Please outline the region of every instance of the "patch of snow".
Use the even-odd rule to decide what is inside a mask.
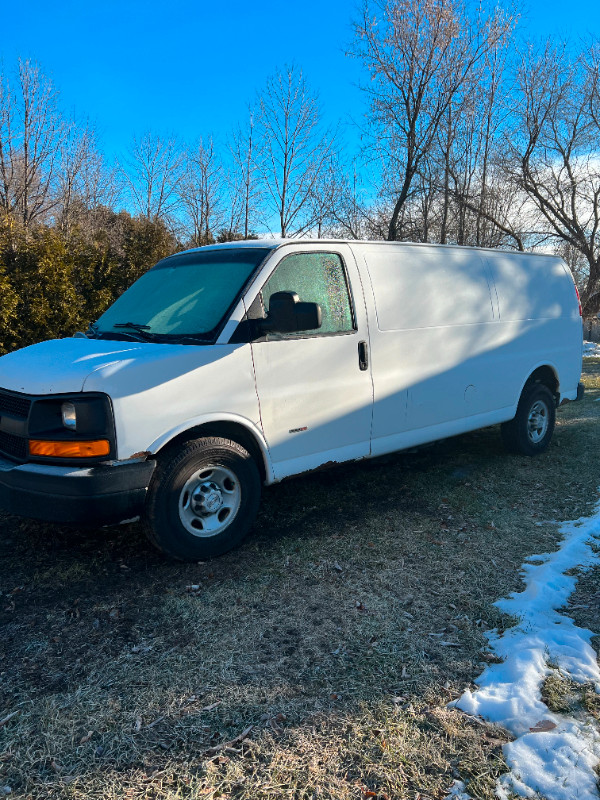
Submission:
[[[465,784],[461,781],[455,780],[452,785],[447,791],[449,792],[444,800],[473,800],[465,791]]]
[[[563,676],[581,684],[592,682],[600,694],[600,671],[596,653],[589,643],[593,632],[577,627],[572,619],[556,610],[564,606],[576,583],[576,577],[564,573],[575,568],[587,568],[600,561],[590,544],[600,537],[600,503],[592,516],[561,524],[560,530],[564,538],[557,552],[531,556],[523,567],[525,589],[497,602],[499,609],[521,620],[501,635],[494,631],[489,634],[490,644],[503,663],[487,667],[476,682],[480,688],[473,692],[467,690],[453,705],[470,714],[478,715],[509,730],[517,738],[504,746],[504,756],[511,771],[500,779],[496,790],[498,798],[508,798],[510,791],[529,799],[540,794],[548,800],[598,800],[596,768],[600,762],[600,733],[591,717],[574,718],[550,712],[541,697],[542,682],[557,668]]]
[[[600,357],[600,344],[594,342],[584,341],[583,344],[583,357]]]

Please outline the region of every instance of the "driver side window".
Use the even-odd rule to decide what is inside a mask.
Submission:
[[[344,266],[341,257],[334,253],[314,252],[291,254],[282,260],[263,288],[262,292],[264,308],[269,311],[270,296],[281,291],[295,292],[302,302],[313,302],[321,305],[322,315],[322,326],[315,330],[282,335],[286,337],[296,337],[300,335],[315,335],[350,332],[355,330]]]

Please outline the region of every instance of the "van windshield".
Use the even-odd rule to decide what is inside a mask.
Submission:
[[[187,336],[210,340],[253,273],[269,252],[269,248],[241,248],[220,250],[192,251],[165,258],[143,275],[115,301],[90,329],[94,335],[109,338],[107,334],[117,334],[149,341],[170,341]]]

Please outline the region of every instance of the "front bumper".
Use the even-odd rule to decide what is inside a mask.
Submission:
[[[89,467],[58,466],[32,463],[18,464],[0,457],[0,511],[20,516],[52,522],[93,525],[114,523],[139,515],[142,511],[148,486],[157,462],[150,460],[139,460],[124,462],[112,462]]]

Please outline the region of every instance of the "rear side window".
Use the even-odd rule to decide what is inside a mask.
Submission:
[[[367,250],[365,256],[374,291],[379,330],[415,329],[491,322],[494,318],[490,288],[484,261],[478,254],[457,250],[429,250],[425,248],[387,248]]]
[[[265,285],[262,292],[264,308],[268,311],[270,298],[274,293],[282,291],[295,292],[301,301],[319,303],[322,311],[322,325],[319,329],[304,332],[300,335],[314,335],[353,332],[354,326],[349,294],[344,267],[341,257],[334,253],[313,252],[292,254],[283,259]],[[298,333],[278,334],[287,337],[298,337]]]

